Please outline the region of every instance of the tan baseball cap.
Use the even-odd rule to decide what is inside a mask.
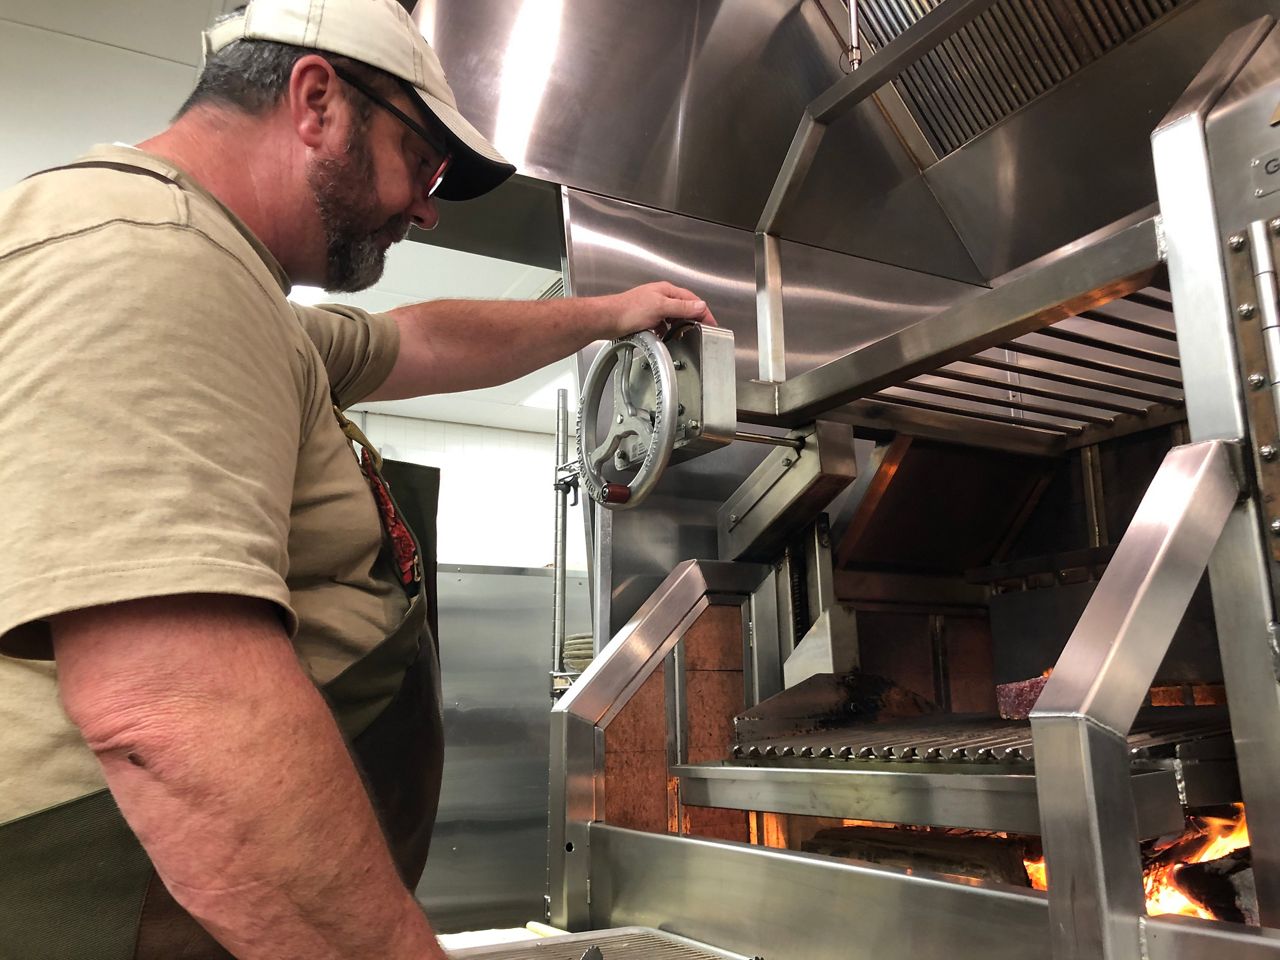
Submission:
[[[516,170],[460,113],[438,58],[404,8],[394,0],[251,0],[244,11],[211,27],[203,37],[206,58],[236,40],[267,40],[347,57],[380,69],[407,82],[449,134],[454,160],[436,194],[446,200],[467,200],[481,195],[500,185]]]

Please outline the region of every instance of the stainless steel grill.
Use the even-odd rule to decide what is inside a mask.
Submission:
[[[1039,96],[1046,93],[1098,58],[1172,12],[1184,0],[1004,0],[944,41],[918,63],[905,70],[895,84],[939,157],[955,150]],[[908,29],[943,0],[863,0],[859,3],[863,40],[873,51],[883,47]]]

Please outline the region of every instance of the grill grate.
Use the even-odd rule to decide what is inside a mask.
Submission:
[[[785,737],[739,743],[733,749],[734,760],[747,762],[778,758],[792,758],[797,761],[829,762],[842,760],[938,762],[942,763],[975,762],[1030,763],[1035,759],[1030,722],[981,716],[933,715],[881,724],[855,724],[843,728]],[[1223,736],[1230,731],[1226,710],[1215,707],[1162,707],[1143,710],[1128,738],[1130,753],[1139,756],[1196,740]]]
[[[947,155],[1168,14],[1188,0],[1000,0],[992,8],[953,35],[900,75],[894,84],[939,157]],[[906,31],[944,0],[858,0],[862,40],[874,52]]]

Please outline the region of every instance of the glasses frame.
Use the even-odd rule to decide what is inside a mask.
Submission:
[[[344,68],[330,63],[331,67],[339,78],[395,117],[420,138],[441,158],[428,180],[427,197],[433,196],[442,184],[445,175],[452,162],[453,154],[446,147],[442,147],[424,126],[394,105]]]

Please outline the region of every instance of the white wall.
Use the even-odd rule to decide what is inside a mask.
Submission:
[[[0,0],[0,118],[4,125],[4,149],[0,151],[0,190],[40,169],[68,162],[96,143],[141,141],[163,128],[194,85],[200,61],[200,33],[214,16],[237,5],[240,0]],[[439,554],[443,562],[519,566],[545,566],[553,559],[553,416],[549,410],[521,405],[521,400],[564,377],[570,367],[563,363],[504,388],[395,404],[370,405],[368,434],[389,456],[443,467]],[[556,275],[552,272],[405,242],[394,249],[384,281],[370,291],[343,299],[378,311],[412,300],[448,297],[535,298]],[[570,567],[586,568],[580,512],[570,535]],[[319,292],[300,290],[300,298],[315,300]]]
[[[554,501],[553,496],[554,436],[367,413],[359,421],[367,436],[387,458],[441,467],[441,507],[437,520],[439,562],[443,563],[538,567],[551,566],[554,560]],[[586,570],[586,557],[581,508],[570,511],[567,551],[569,570]]]

